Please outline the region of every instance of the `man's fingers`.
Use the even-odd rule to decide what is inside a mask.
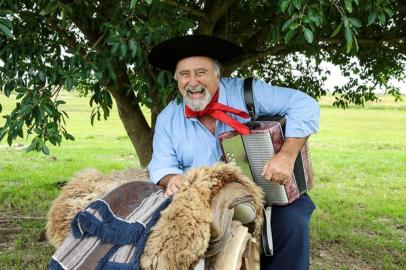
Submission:
[[[267,180],[271,180],[273,177],[274,176],[272,171],[268,171],[270,172],[265,173],[264,178]]]
[[[269,161],[265,164],[265,165],[263,169],[262,175],[265,179],[269,180],[275,175],[276,171],[272,166]]]
[[[262,176],[266,179],[269,180],[272,175],[272,171],[268,163],[270,162],[266,162],[266,164],[264,166],[261,176]]]
[[[167,188],[166,192],[165,190],[165,195],[170,196],[171,196],[177,192],[179,190],[176,188]]]
[[[262,175],[266,180],[272,181],[279,184],[283,184],[286,183],[287,180],[288,182],[289,176],[281,172],[275,170],[265,165],[263,170]]]
[[[262,171],[261,176],[266,177],[266,175],[268,168],[268,163],[265,163],[265,164]]]
[[[179,191],[181,183],[179,182],[181,181],[173,181],[169,183],[165,192],[165,195],[170,196],[171,196],[177,192]]]
[[[176,181],[175,183],[174,181],[174,186],[177,190],[178,191],[179,190],[181,186],[181,182],[180,181]]]
[[[172,188],[172,192],[175,193],[179,191],[179,188],[177,186],[173,186]]]
[[[289,179],[289,175],[288,177],[287,175],[283,173],[279,173],[276,178],[275,181],[276,182],[279,184],[281,184],[281,185],[286,183]]]
[[[266,171],[265,170],[263,177],[267,180],[268,180],[272,179],[273,175],[273,171],[269,169]]]

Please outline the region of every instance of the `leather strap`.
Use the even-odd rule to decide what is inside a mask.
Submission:
[[[253,90],[253,86],[252,88],[253,82],[253,77],[249,77],[244,79],[243,89],[244,93],[244,98],[248,113],[252,121],[256,118],[255,111],[254,99]]]

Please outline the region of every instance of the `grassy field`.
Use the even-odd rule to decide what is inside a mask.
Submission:
[[[317,206],[312,219],[311,229],[312,239],[312,269],[406,269],[406,101],[394,103],[392,97],[383,97],[380,103],[367,104],[365,108],[352,107],[345,110],[330,107],[333,98],[327,97],[320,101],[322,109],[320,132],[311,138],[312,157],[315,174],[315,186],[310,193]],[[70,116],[68,128],[75,137],[77,141],[63,143],[62,148],[50,147],[51,155],[47,156],[37,153],[26,153],[21,149],[29,143],[22,139],[12,147],[6,146],[4,141],[0,146],[0,269],[45,269],[53,249],[46,241],[44,228],[47,210],[59,191],[59,184],[75,175],[81,169],[92,167],[106,173],[115,170],[139,165],[131,144],[127,137],[116,112],[107,121],[97,122],[93,128],[90,124],[90,112],[87,99],[66,95],[66,109]],[[3,106],[3,116],[13,105],[13,100],[0,95],[0,102]]]

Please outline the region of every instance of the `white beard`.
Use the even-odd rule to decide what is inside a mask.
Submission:
[[[185,103],[192,111],[196,111],[196,112],[204,110],[210,102],[212,98],[212,97],[210,93],[206,88],[201,85],[198,85],[194,87],[188,85],[185,89],[185,93],[184,97]],[[199,98],[190,98],[188,95],[188,91],[195,92],[199,92],[203,90],[204,91],[203,93],[203,97]]]

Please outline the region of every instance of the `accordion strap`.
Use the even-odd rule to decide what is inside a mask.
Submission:
[[[244,93],[244,98],[246,106],[248,110],[248,113],[252,121],[253,120],[256,118],[255,111],[254,99],[253,90],[253,77],[249,77],[244,79],[243,89]]]

